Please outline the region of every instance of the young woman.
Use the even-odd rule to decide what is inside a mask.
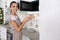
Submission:
[[[10,18],[10,22],[11,30],[13,34],[13,40],[22,40],[22,30],[26,22],[27,22],[33,18],[32,16],[28,16],[21,22],[18,16],[17,15],[18,5],[14,0],[12,3],[11,1],[10,8],[11,13]]]

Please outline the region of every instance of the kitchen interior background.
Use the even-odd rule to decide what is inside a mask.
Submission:
[[[25,8],[26,6],[24,7],[24,6],[22,6],[21,1],[24,1],[22,2],[24,4],[24,2],[26,3],[26,2],[29,2],[29,4],[27,4],[28,5],[31,6],[33,8],[31,4],[32,4],[31,2],[34,2],[35,1],[35,2],[39,2],[39,0],[1,0],[0,3],[1,6],[0,6],[3,9],[4,18],[3,18],[4,21],[3,24],[7,25],[8,22],[9,16],[10,15],[10,9],[9,10],[10,2],[15,1],[19,3],[19,6],[20,6],[20,3],[22,7],[23,7],[22,9],[19,9],[17,13],[18,13],[17,15],[20,17],[21,21],[26,17],[26,15],[33,14],[35,15],[35,19],[33,19],[26,23],[24,29],[23,29],[23,34],[25,36],[25,39],[23,38],[23,40],[27,40],[27,38],[29,38],[29,40],[39,40],[39,3],[37,3],[38,4],[36,7],[37,9],[33,10],[32,9],[31,10],[29,9],[30,7],[29,7],[27,9]],[[5,35],[5,39],[6,39],[6,35]],[[23,8],[25,8],[24,10]],[[27,10],[25,11],[25,10]],[[34,3],[35,4],[35,3]],[[2,5],[1,4],[2,4]],[[26,5],[26,4],[25,4]],[[34,6],[35,7],[35,6]],[[21,7],[20,7],[21,8]],[[5,31],[6,32],[6,31]],[[2,36],[2,35],[1,35]],[[2,40],[3,40],[3,39]]]

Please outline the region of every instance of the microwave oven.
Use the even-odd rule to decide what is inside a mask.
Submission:
[[[39,11],[39,1],[34,1],[30,2],[24,1],[20,1],[20,11]]]

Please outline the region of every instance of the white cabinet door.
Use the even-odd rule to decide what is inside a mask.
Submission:
[[[1,26],[0,27],[0,36],[1,40],[7,40],[7,29],[5,27]]]

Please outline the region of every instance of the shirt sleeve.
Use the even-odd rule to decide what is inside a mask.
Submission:
[[[15,15],[14,17],[12,14],[10,20],[12,20],[16,21]]]

